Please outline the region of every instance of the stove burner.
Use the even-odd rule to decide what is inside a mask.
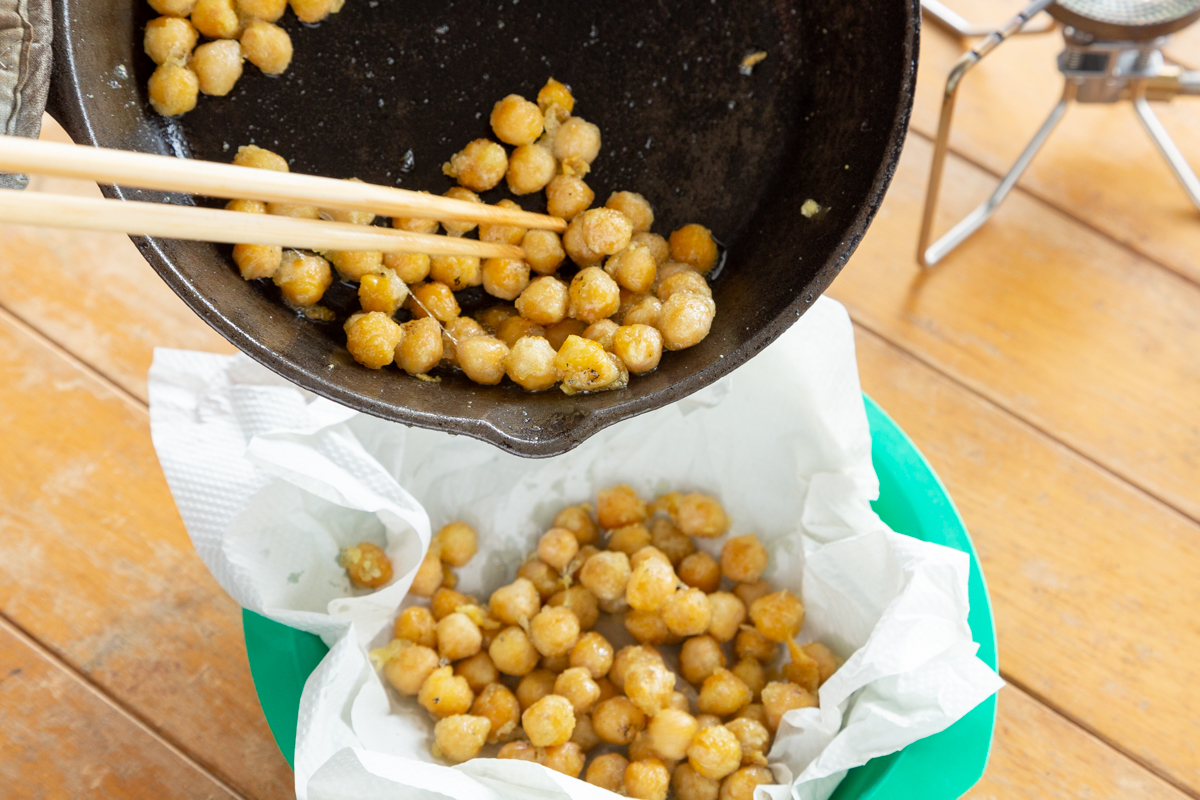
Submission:
[[[1049,16],[1099,39],[1141,41],[1171,34],[1189,25],[1200,18],[1200,0],[1057,0],[1046,9]]]

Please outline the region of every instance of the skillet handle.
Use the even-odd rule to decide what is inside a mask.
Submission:
[[[0,0],[0,133],[36,138],[40,132],[43,112],[46,106],[51,73],[53,27],[50,0]],[[0,173],[0,187],[22,189],[29,183],[28,175]]]

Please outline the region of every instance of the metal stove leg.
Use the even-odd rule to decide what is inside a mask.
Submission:
[[[958,60],[947,79],[935,145],[920,234],[917,260],[925,267],[935,262],[927,260],[926,253],[932,234],[932,229],[948,146],[951,123],[958,90],[966,73],[1007,38],[1019,32],[1029,20],[1051,4],[1054,0],[1034,0],[999,30],[992,33]]]
[[[1183,186],[1193,203],[1200,209],[1200,181],[1185,159],[1183,155],[1157,117],[1143,94],[1139,93],[1135,98],[1133,104],[1139,119]]]
[[[932,245],[925,249],[923,263],[926,267],[934,265],[971,235],[989,219],[1007,196],[1063,116],[1073,99],[1075,84],[1067,82],[1063,96],[997,188],[989,198]]]

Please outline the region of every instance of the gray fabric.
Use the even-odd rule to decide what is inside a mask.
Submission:
[[[52,53],[51,46],[53,32],[50,0],[0,0],[0,133],[36,138],[39,134],[50,82]],[[24,188],[28,183],[28,176],[0,173],[0,188]]]

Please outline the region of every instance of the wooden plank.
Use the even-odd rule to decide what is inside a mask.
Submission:
[[[1193,610],[1200,606],[1200,525],[1167,508],[920,363],[861,327],[856,338],[863,386],[917,443],[948,487],[977,546],[995,610],[1001,671],[1072,718],[1179,784],[1200,792],[1200,699],[1192,689],[1200,679],[1200,624]],[[1046,758],[1036,747],[1012,745],[1025,758]]]
[[[56,231],[0,224],[0,304],[139,398],[146,400],[146,376],[155,346],[175,347],[233,353],[233,347],[192,313],[144,261],[128,237],[118,234]],[[34,177],[29,190],[99,198],[99,189],[91,183],[66,179]],[[54,141],[69,141],[62,129],[47,116],[42,138]]]
[[[831,287],[830,294],[844,302],[858,321],[1114,471],[1199,519],[1200,429],[1195,418],[1200,395],[1200,289],[1018,191],[1000,211],[995,225],[985,227],[950,260],[925,273],[912,260],[931,146],[915,136],[909,141],[887,198],[873,226],[849,264]],[[989,177],[958,159],[949,161],[943,216],[965,212]]]
[[[74,675],[0,621],[0,753],[0,784],[5,798],[92,797],[140,799],[145,798],[236,798],[225,787],[109,703]]]
[[[1138,121],[1129,102],[1112,105],[1076,105],[1067,114],[1018,185],[1134,249],[1200,283],[1200,212],[1190,201]],[[1064,48],[1060,33],[1013,38],[968,74],[960,90],[951,143],[957,153],[999,175],[1006,173],[1058,100],[1063,84],[1053,59]],[[953,64],[968,45],[930,23],[923,30],[919,72],[912,127],[929,137],[936,131],[946,78]],[[1152,104],[1194,169],[1200,172],[1200,97],[1182,97],[1168,104]],[[977,21],[999,21],[1025,4],[1019,1],[959,0],[953,5]],[[1193,26],[1180,35],[1169,53],[1200,68],[1200,25]],[[984,181],[971,193],[968,208],[983,201],[998,181]],[[1024,233],[1012,218],[993,220],[1016,237]]]
[[[239,607],[220,589],[196,555],[186,535],[152,449],[146,411],[53,350],[5,314],[0,314],[0,419],[6,452],[20,455],[0,461],[0,611],[238,791],[257,798],[290,797],[293,775],[274,743],[258,704],[244,652]]]
[[[1045,800],[1077,800],[1084,797],[1093,800],[1183,800],[1189,796],[1066,720],[1014,687],[1008,686],[1000,692],[996,734],[987,771],[980,782],[965,796],[971,800],[1015,800],[1022,798]]]

